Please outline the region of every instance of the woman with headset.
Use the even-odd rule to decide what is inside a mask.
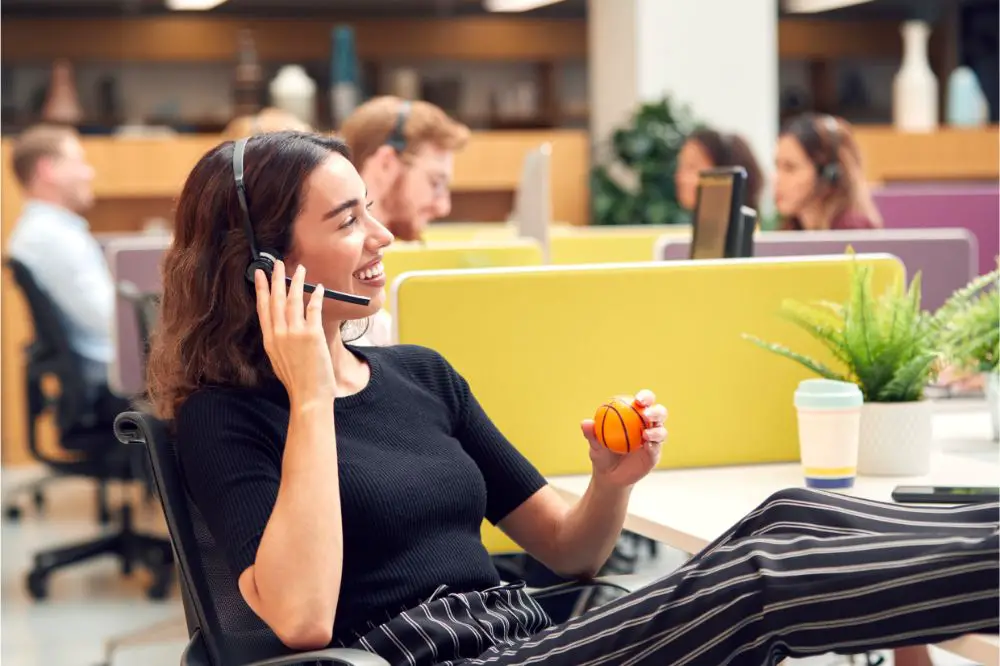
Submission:
[[[462,375],[441,354],[419,346],[359,347],[350,343],[350,323],[375,313],[385,298],[381,256],[394,238],[370,213],[368,192],[343,143],[330,137],[284,131],[218,145],[194,165],[177,203],[175,241],[164,258],[162,312],[149,363],[149,389],[157,416],[172,421],[184,485],[247,607],[293,651],[339,645],[377,653],[394,665],[464,664],[762,664],[793,656],[941,641],[975,631],[999,630],[998,503],[949,508],[913,508],[794,488],[776,493],[677,571],[655,583],[561,624],[554,624],[521,584],[501,581],[481,540],[481,522],[487,518],[552,570],[570,578],[592,575],[608,557],[621,531],[631,490],[658,462],[667,412],[647,390],[635,397],[650,422],[641,446],[622,456],[598,445],[592,420],[581,421],[581,446],[590,447],[591,485],[578,503],[568,505],[491,421]]]
[[[847,121],[825,114],[806,113],[792,118],[781,130],[777,144],[774,187],[776,207],[780,217],[780,230],[868,229],[882,227],[882,220],[872,198],[864,176],[860,151]]]

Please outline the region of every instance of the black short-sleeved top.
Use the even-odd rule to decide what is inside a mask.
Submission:
[[[466,382],[439,353],[419,346],[401,345],[390,347],[348,347],[371,366],[371,379],[363,391],[334,401],[338,469],[329,472],[339,475],[344,542],[343,576],[334,629],[334,642],[354,639],[358,632],[426,599],[442,583],[454,591],[482,590],[499,584],[499,577],[480,538],[483,517],[496,524],[546,483],[543,477],[508,441],[485,414]],[[179,462],[187,489],[237,578],[252,563],[278,493],[289,414],[288,395],[277,380],[257,389],[209,387],[198,390],[184,402],[176,417]]]

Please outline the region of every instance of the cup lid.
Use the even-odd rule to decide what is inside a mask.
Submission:
[[[859,387],[855,383],[821,378],[806,379],[800,383],[795,393],[794,404],[799,408],[830,409],[859,407],[863,402],[863,395]]]

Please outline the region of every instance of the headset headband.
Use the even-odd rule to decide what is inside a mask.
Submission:
[[[408,100],[402,100],[393,129],[386,141],[387,144],[394,148],[397,152],[401,153],[406,149],[407,141],[404,130],[411,110],[411,102]]]
[[[250,216],[244,181],[244,153],[248,138],[242,138],[234,142],[233,157],[233,169],[236,189],[248,243],[250,247],[252,258],[255,260],[259,258],[259,254],[256,244]]]

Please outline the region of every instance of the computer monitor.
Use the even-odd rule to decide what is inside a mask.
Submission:
[[[742,166],[711,168],[700,172],[697,193],[697,199],[693,217],[693,236],[690,259],[716,259],[736,257],[742,254],[741,242],[742,210],[747,178],[747,172]]]
[[[521,238],[531,238],[537,240],[542,249],[543,259],[547,264],[549,258],[550,232],[552,224],[551,173],[552,147],[550,143],[545,143],[527,153],[524,160],[521,177],[515,196],[514,207],[511,216],[517,230],[517,236]]]

